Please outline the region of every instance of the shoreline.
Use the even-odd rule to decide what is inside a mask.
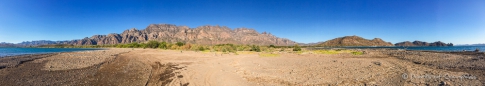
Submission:
[[[82,49],[83,50],[73,51],[67,51],[53,52],[49,52],[33,53],[28,53],[24,54],[10,55],[0,56],[0,58],[11,57],[13,57],[25,55],[31,55],[44,54],[48,54],[59,53],[74,52],[90,51],[98,50],[102,50],[111,49],[109,48],[58,48],[61,49]],[[55,49],[53,48],[42,48],[45,49]],[[90,50],[85,50],[84,49],[88,49]],[[37,47],[36,49],[38,49]]]
[[[262,57],[261,53],[242,52],[238,54],[225,54],[221,52],[203,52],[171,50],[151,49],[112,48],[105,50],[73,52],[69,52],[49,54],[26,55],[24,56],[34,58],[16,65],[0,68],[0,76],[5,77],[0,79],[0,83],[7,83],[4,85],[146,85],[151,86],[158,85],[224,85],[233,84],[254,86],[255,85],[481,85],[485,84],[485,61],[483,53],[471,54],[457,52],[453,53],[426,51],[418,51],[410,50],[404,51],[384,49],[357,49],[357,51],[365,51],[366,53],[362,55],[342,54],[313,54],[311,53],[299,54],[287,52],[279,52],[273,57]],[[6,58],[0,58],[0,64],[4,64],[4,59]],[[402,78],[403,74],[409,75],[409,78]],[[468,77],[460,82],[460,77]]]

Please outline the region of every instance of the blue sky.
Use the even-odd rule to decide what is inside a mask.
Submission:
[[[233,28],[245,27],[255,29],[259,32],[267,31],[279,37],[291,39],[297,42],[306,43],[324,41],[339,37],[355,35],[370,39],[377,37],[392,43],[418,40],[430,42],[438,41],[449,42],[457,44],[485,43],[485,0],[479,0],[358,0],[152,0],[36,0],[0,0],[0,42],[9,42],[16,43],[24,41],[39,40],[66,40],[79,39],[97,34],[120,33],[127,29],[133,28],[144,29],[150,24],[167,24],[184,25],[193,28],[204,25],[218,25]]]

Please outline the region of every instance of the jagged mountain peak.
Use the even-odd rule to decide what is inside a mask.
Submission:
[[[256,31],[257,30],[245,28],[238,28],[233,30],[225,26],[213,26],[207,25],[194,28],[190,28],[187,26],[179,26],[171,24],[150,24],[144,29],[139,30],[135,28],[128,29],[119,34],[117,33],[111,33],[107,35],[94,35],[89,38],[86,38],[68,41],[44,42],[51,44],[61,44],[84,45],[97,45],[116,44],[120,44],[138,42],[146,42],[151,40],[171,42],[185,42],[189,43],[210,45],[230,43],[235,44],[244,44],[267,45],[292,45],[297,43],[285,38],[281,38],[274,36],[270,34],[261,34]],[[38,43],[35,45],[41,45],[45,43]]]

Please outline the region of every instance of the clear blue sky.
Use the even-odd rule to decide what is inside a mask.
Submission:
[[[144,29],[150,24],[158,24],[163,23],[188,26],[193,28],[204,25],[218,25],[233,28],[243,27],[255,29],[259,32],[267,31],[279,37],[287,38],[297,42],[306,43],[324,41],[338,37],[355,35],[370,39],[377,37],[393,43],[418,40],[430,42],[438,41],[451,42],[457,44],[485,43],[485,0],[370,0],[257,0],[134,0],[31,0],[0,0],[0,42],[10,42],[15,43],[34,40],[66,40],[79,39],[97,34],[120,33],[127,29],[133,28]]]

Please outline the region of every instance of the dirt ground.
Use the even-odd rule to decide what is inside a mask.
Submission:
[[[267,53],[255,52],[238,52],[238,54],[224,54],[220,52],[204,52],[150,49],[110,49],[106,50],[83,52],[77,52],[50,54],[49,57],[42,58],[31,61],[25,61],[15,66],[6,66],[0,70],[0,84],[5,85],[68,85],[139,86],[143,85],[152,86],[262,86],[270,85],[271,86],[319,85],[375,85],[396,86],[449,85],[453,86],[460,85],[466,85],[481,86],[485,84],[484,77],[485,71],[483,55],[461,55],[454,53],[444,53],[413,51],[381,50],[361,50],[367,53],[362,55],[342,54],[318,54],[306,53],[300,54],[285,52],[274,52],[275,56],[260,56]],[[0,62],[9,63],[13,63],[2,59]]]

